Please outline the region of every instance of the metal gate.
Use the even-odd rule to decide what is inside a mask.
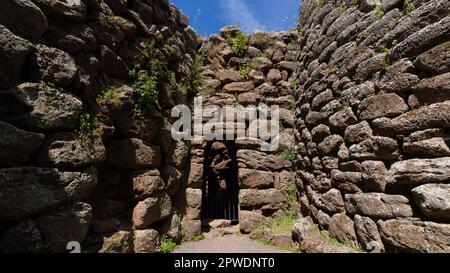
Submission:
[[[234,221],[238,221],[239,217],[239,205],[238,196],[239,192],[238,175],[238,170],[236,158],[236,151],[234,142],[230,141],[222,142],[211,142],[206,145],[205,152],[204,172],[202,190],[202,219],[224,219]]]

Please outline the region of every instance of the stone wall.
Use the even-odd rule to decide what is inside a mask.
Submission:
[[[256,106],[263,104],[269,106],[276,105],[280,107],[279,113],[280,119],[280,144],[277,149],[271,152],[261,152],[261,140],[237,138],[233,141],[235,146],[238,172],[239,192],[239,216],[240,228],[243,233],[248,233],[255,229],[260,223],[271,218],[284,210],[289,190],[295,189],[296,177],[292,163],[295,145],[294,134],[294,104],[292,84],[297,77],[295,72],[297,53],[297,31],[290,31],[275,33],[258,32],[242,39],[248,39],[248,45],[240,54],[228,44],[227,39],[236,38],[240,30],[234,27],[223,27],[220,35],[214,35],[205,40],[199,51],[205,58],[205,66],[199,94],[203,99],[203,107],[207,108],[216,105],[222,107],[223,113],[222,119],[217,124],[221,129],[223,120],[227,119],[224,106]],[[191,171],[187,191],[197,195],[196,200],[200,200],[202,183],[198,179],[203,172],[205,160],[204,150],[207,143],[205,139],[192,143]],[[196,207],[194,214],[187,218],[199,223],[200,207]],[[249,124],[239,124],[234,117],[235,123],[233,129],[244,128],[248,137]],[[221,163],[232,163],[219,160],[212,163],[212,168],[218,169],[223,167]],[[203,118],[203,122],[208,122],[210,118]]]
[[[297,172],[303,183],[300,199],[302,214],[308,216],[324,230],[341,242],[354,247],[360,245],[365,249],[407,252],[450,252],[449,184],[450,162],[449,136],[450,36],[450,2],[446,0],[421,1],[383,0],[377,6],[375,1],[328,1],[304,0],[300,10],[299,32],[298,87],[295,93],[297,101]]]
[[[196,32],[188,26],[188,18],[165,0],[90,0],[60,1],[38,0],[9,0],[0,2],[0,251],[5,252],[60,252],[65,250],[68,241],[81,242],[83,251],[98,251],[103,244],[102,252],[158,252],[160,235],[167,234],[177,241],[181,238],[180,219],[171,202],[182,185],[183,175],[187,173],[188,150],[185,143],[170,141],[170,110],[174,105],[188,100],[180,86],[189,86],[192,66],[198,44]],[[149,94],[136,92],[137,88],[153,91],[157,90],[157,97],[143,108],[136,108]]]
[[[448,0],[378,0],[304,0],[301,7],[298,31],[251,34],[248,46],[233,48],[227,40],[240,36],[238,28],[227,27],[207,39],[199,37],[188,25],[188,18],[165,0],[75,0],[70,2],[43,0],[8,0],[0,3],[0,252],[63,252],[69,241],[80,241],[84,252],[158,252],[163,235],[177,242],[200,235],[205,181],[204,167],[220,170],[236,163],[240,207],[239,219],[241,231],[246,234],[288,209],[305,216],[292,227],[302,250],[315,251],[312,243],[303,249],[301,232],[318,233],[308,222],[309,218],[343,244],[336,251],[350,251],[356,247],[392,252],[450,252],[449,199],[450,151],[449,147],[450,7]],[[280,146],[274,152],[261,152],[259,141],[238,139],[232,143],[236,150],[236,162],[232,160],[221,142],[208,143],[204,140],[189,142],[173,141],[170,132],[172,106],[191,103],[193,95],[202,95],[205,105],[280,105]],[[214,145],[217,160],[210,160],[204,149]],[[299,208],[288,200],[298,192]]]

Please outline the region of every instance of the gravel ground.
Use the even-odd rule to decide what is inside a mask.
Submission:
[[[242,235],[226,235],[222,237],[211,238],[207,238],[203,240],[194,242],[189,242],[182,245],[173,251],[173,253],[288,253],[287,251],[281,250],[273,246],[268,246],[252,240],[246,236]]]

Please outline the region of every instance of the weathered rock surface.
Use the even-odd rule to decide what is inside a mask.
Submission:
[[[317,227],[312,224],[309,220],[305,218],[301,218],[295,222],[292,228],[292,236],[293,240],[299,243],[299,247],[302,252],[307,253],[353,253],[357,251],[349,247],[345,246],[338,246],[328,241],[319,235],[318,234]]]
[[[409,217],[413,215],[412,209],[409,204],[409,200],[405,197],[400,195],[390,195],[379,193],[358,193],[356,194],[349,194],[345,195],[345,199],[346,209],[350,214],[357,214],[370,217],[386,219],[397,217]]]
[[[285,201],[286,198],[282,192],[275,189],[260,190],[254,189],[244,189],[239,191],[239,195],[240,207],[245,208],[260,207],[266,205],[281,205],[281,203]]]
[[[357,239],[354,227],[354,222],[349,217],[342,213],[337,213],[339,214],[334,214],[330,221],[328,230],[329,234],[339,240],[340,242],[351,245],[353,247],[357,247],[358,242]]]
[[[102,247],[99,251],[99,253],[131,253],[133,249],[132,244],[133,244],[132,240],[131,233],[127,231],[119,231],[108,237],[104,238]]]
[[[0,15],[0,24],[9,29],[17,35],[26,39],[35,40],[39,39],[46,31],[48,26],[47,19],[39,8],[35,4],[32,0],[14,0],[10,1],[2,1],[0,4],[0,9],[2,12]]]
[[[72,57],[63,51],[55,48],[51,48],[43,45],[37,45],[35,53],[31,54],[30,62],[31,78],[36,82],[42,81],[56,85],[61,87],[65,87],[72,83],[75,78],[77,71],[78,70]]]
[[[138,229],[145,229],[155,222],[169,217],[172,209],[171,198],[165,193],[163,193],[154,197],[150,197],[144,200],[139,202],[136,206],[133,211],[133,225]]]
[[[58,133],[53,135],[52,135],[47,139],[38,155],[38,160],[39,164],[49,167],[68,168],[76,168],[95,164],[101,162],[105,159],[105,148],[98,135],[91,143],[83,143],[77,139],[75,135],[71,133]]]
[[[45,85],[36,83],[24,83],[14,88],[0,92],[0,119],[11,123],[22,129],[33,131],[39,131],[74,130],[78,125],[80,115],[82,111],[82,102],[76,97],[69,93],[61,91]]]
[[[245,234],[247,234],[251,232],[255,229],[259,227],[265,220],[264,216],[256,212],[251,211],[247,211],[241,210],[239,214],[239,223],[240,231]]]
[[[83,1],[79,0],[64,1],[44,0],[35,0],[36,6],[37,4],[47,17],[69,21],[74,21],[76,22],[84,20],[86,15],[86,7]]]
[[[58,208],[58,209],[40,216],[36,220],[40,233],[56,252],[60,252],[66,249],[67,244],[72,241],[83,242],[84,239],[88,231],[93,214],[91,206],[88,204],[79,202],[69,206]]]
[[[24,131],[9,124],[4,122],[0,122],[0,149],[2,152],[0,155],[0,166],[5,167],[19,166],[26,164],[30,161],[32,156],[38,151],[42,144],[45,136],[42,134]]]
[[[412,191],[415,203],[419,206],[423,214],[431,219],[442,220],[446,221],[450,219],[450,185],[446,184],[427,184],[414,188]]]
[[[414,159],[396,162],[390,168],[387,182],[393,184],[399,184],[418,185],[428,183],[447,183],[449,179],[450,158],[446,157],[441,158],[431,159]]]
[[[8,88],[19,80],[21,71],[24,63],[26,59],[33,49],[32,44],[26,40],[14,35],[11,31],[4,27],[5,26],[0,25],[0,88],[3,89]],[[5,2],[7,1],[2,1],[2,6]]]
[[[0,170],[0,176],[2,183],[0,190],[0,219],[7,220],[17,220],[48,211],[48,210],[68,202],[82,200],[88,197],[93,191],[97,182],[97,179],[95,170],[90,170],[83,172],[60,172],[55,169],[35,168],[29,167],[27,168],[13,168]]]
[[[135,253],[155,253],[160,251],[160,246],[159,235],[157,231],[152,229],[149,229],[145,230],[138,230],[134,231],[134,239],[133,244]]]
[[[373,96],[363,100],[359,105],[358,112],[359,118],[362,120],[374,119],[382,117],[394,117],[403,113],[407,111],[408,107],[401,97],[395,94],[384,94],[382,95]]]
[[[41,235],[35,221],[31,219],[28,219],[18,223],[5,231],[0,237],[0,252],[5,253],[36,253],[41,251],[42,239]]]
[[[390,220],[386,221],[379,221],[378,224],[380,231],[381,238],[388,244],[403,251],[410,252],[424,253],[437,252],[441,252],[445,253],[449,251],[449,233],[450,225],[446,224],[441,224],[430,222],[417,222],[406,220]]]
[[[362,244],[365,249],[369,252],[376,252],[374,251],[384,252],[385,250],[384,246],[382,241],[378,230],[377,225],[371,218],[358,215],[355,215],[354,219],[355,221],[355,228],[358,239],[358,242]]]
[[[153,195],[157,194],[165,189],[164,183],[162,179],[158,170],[142,170],[131,173],[130,176],[133,186],[134,198],[137,200],[142,200]]]
[[[242,189],[261,188],[259,189],[269,188],[274,186],[274,180],[273,175],[271,172],[261,171],[250,169],[245,169],[241,168],[240,170],[239,168],[239,176],[240,188]]]
[[[247,167],[245,168],[267,171],[275,171],[280,170],[284,168],[288,168],[292,166],[291,162],[285,159],[280,156],[272,155],[257,151],[249,150],[239,150],[237,153],[237,159],[240,165]]]
[[[148,146],[141,139],[131,138],[133,139],[128,139],[116,141],[107,144],[106,151],[106,158],[107,162],[114,166],[121,168],[130,169],[137,169],[146,167],[155,168],[159,167],[161,164],[161,157],[160,150],[158,146]]]

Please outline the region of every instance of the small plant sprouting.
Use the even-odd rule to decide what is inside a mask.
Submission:
[[[351,0],[351,5],[356,6],[358,5],[360,0]]]
[[[341,3],[339,7],[339,14],[340,14],[344,13],[347,9],[347,7],[345,3]]]
[[[364,77],[360,76],[356,76],[352,79],[358,84],[360,84],[366,81],[366,79]]]
[[[188,94],[188,90],[189,90],[187,85],[181,82],[179,82],[174,78],[176,77],[172,76],[169,83],[171,91],[178,94],[184,95]]]
[[[404,15],[408,15],[412,13],[415,9],[415,7],[414,2],[413,4],[411,0],[405,0],[404,7]]]
[[[238,71],[241,78],[241,79],[246,80],[250,79],[249,78],[249,75],[250,71],[254,66],[251,64],[248,63],[240,65]]]
[[[96,138],[100,136],[102,133],[102,129],[99,127],[97,119],[89,114],[90,113],[85,113],[80,116],[78,131],[77,129],[76,133],[78,142],[83,146],[90,147],[91,147]]]
[[[295,150],[292,148],[287,148],[289,149],[285,149],[282,153],[281,156],[286,160],[291,161],[295,159]]]
[[[377,53],[389,53],[391,49],[386,46],[387,45],[382,44],[380,45],[379,45],[377,49],[374,51]]]
[[[227,44],[229,45],[238,56],[242,57],[245,55],[247,48],[249,44],[249,39],[246,34],[241,31],[239,31],[234,38],[233,36],[232,38],[231,34],[227,34],[226,39]]]
[[[339,66],[336,64],[333,65],[328,67],[327,67],[325,71],[325,74],[328,75],[335,72],[339,69]]]
[[[316,10],[318,10],[322,9],[322,8],[324,5],[324,0],[317,0],[316,5]]]
[[[151,75],[146,71],[142,70],[132,75],[133,84],[133,88],[135,96],[136,102],[135,106],[133,110],[133,114],[135,118],[142,118],[144,113],[145,113],[149,110],[151,105],[157,101],[159,93],[158,88],[158,80],[156,76]]]
[[[147,66],[147,70],[150,71],[151,76],[155,76],[159,79],[167,78],[167,64],[164,56],[161,51],[157,48],[154,40],[149,40],[142,42],[140,46],[141,46],[140,50],[141,52],[148,62]]]
[[[204,65],[205,59],[205,55],[195,55],[192,61],[191,68],[191,73],[189,79],[191,87],[191,91],[192,95],[194,95],[198,93],[200,88],[201,81],[203,80],[202,71]]]
[[[165,234],[165,235],[162,236],[161,241],[161,252],[164,253],[169,253],[173,251],[177,246],[177,245],[172,239],[172,238]]]
[[[293,97],[289,99],[289,106],[291,111],[294,111],[296,108],[296,102],[295,97],[294,99]]]
[[[381,5],[376,5],[375,8],[375,15],[378,20],[382,18],[383,18],[384,14],[383,10],[381,9]]]
[[[111,102],[115,108],[120,108],[122,105],[122,103],[117,93],[117,89],[114,87],[107,87],[97,98],[97,102]]]
[[[111,9],[107,8],[105,12],[105,16],[106,20],[109,24],[113,25],[123,30],[127,28],[127,21],[123,18],[114,14]]]
[[[296,78],[295,80],[292,80],[290,84],[290,87],[292,91],[295,91],[296,90],[298,86],[298,82]]]

